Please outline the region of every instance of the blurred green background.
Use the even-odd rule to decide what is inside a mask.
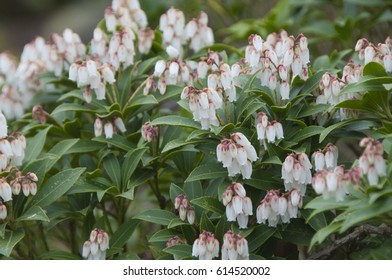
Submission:
[[[386,0],[277,0],[268,1],[258,0],[192,0],[140,0],[141,5],[147,14],[150,24],[154,29],[158,24],[160,15],[171,6],[177,7],[185,12],[187,21],[196,16],[201,9],[209,14],[210,24],[215,31],[216,41],[242,46],[246,44],[246,39],[250,33],[258,33],[265,37],[269,33],[285,28],[291,34],[304,33],[309,39],[312,55],[328,54],[335,49],[341,50],[353,47],[359,38],[366,37],[375,42],[383,42],[387,36],[391,34],[392,10],[391,12],[392,1]],[[80,34],[85,43],[91,39],[93,28],[103,17],[104,9],[111,4],[111,0],[19,0],[7,1],[3,0],[0,6],[0,51],[9,50],[15,54],[19,54],[25,44],[30,41],[37,35],[42,35],[47,39],[51,32],[62,32],[64,28],[69,27]]]

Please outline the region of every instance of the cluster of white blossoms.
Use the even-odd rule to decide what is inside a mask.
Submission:
[[[289,223],[291,218],[297,218],[299,213],[298,208],[301,208],[303,203],[301,194],[298,190],[294,188],[288,192],[281,195],[279,195],[279,191],[275,190],[269,190],[264,198],[261,202],[256,211],[257,223],[265,224],[267,220],[270,227],[276,227],[278,223]]]
[[[269,122],[268,117],[264,112],[261,112],[256,115],[256,122],[255,120],[256,125],[257,135],[259,140],[264,143],[264,146],[266,146],[265,143],[266,139],[268,143],[273,143],[277,140],[283,139],[284,137],[282,124],[276,121]]]
[[[98,117],[97,117],[94,123],[94,133],[95,137],[103,136],[104,134],[106,139],[112,139],[114,134],[118,131],[122,132],[120,133],[124,133],[126,132],[126,128],[122,118],[118,117],[114,117],[112,121],[108,120],[104,120]]]
[[[221,141],[216,150],[217,156],[218,161],[223,163],[223,167],[227,167],[230,178],[238,174],[242,174],[243,179],[250,179],[252,174],[252,162],[256,161],[258,158],[256,151],[244,134],[239,132],[231,134],[230,139],[225,138]]]
[[[162,43],[165,48],[170,45],[177,49],[181,57],[184,51],[183,45],[187,44],[190,39],[190,48],[197,51],[214,43],[214,36],[212,30],[207,26],[208,22],[208,15],[202,11],[197,18],[192,19],[189,23],[185,25],[185,17],[183,12],[172,7],[164,14],[160,18],[159,28],[162,33]]]
[[[380,177],[386,176],[386,165],[385,160],[383,157],[383,145],[380,141],[371,139],[373,138],[368,137],[361,140],[360,147],[366,148],[359,159],[359,166],[363,174],[367,175],[367,178],[370,185],[378,185]]]
[[[301,196],[304,196],[306,191],[306,185],[312,183],[312,176],[311,171],[312,165],[308,157],[305,153],[293,153],[286,157],[286,158],[282,165],[282,178],[284,181],[285,190],[288,191],[295,189],[299,190]]]
[[[75,62],[70,66],[69,73],[69,79],[76,82],[79,88],[84,88],[83,97],[87,103],[91,103],[92,97],[91,90],[94,90],[97,100],[101,100],[106,99],[106,84],[112,84],[116,81],[114,75],[114,70],[111,65],[106,63],[102,64],[98,61],[88,59],[85,61],[79,60]]]
[[[219,243],[217,239],[215,237],[213,233],[209,232],[203,230],[203,231],[199,236],[194,242],[192,249],[192,256],[197,257],[201,260],[211,260],[216,257],[219,257]]]
[[[219,95],[214,89],[208,88],[204,88],[203,90],[199,90],[192,86],[188,86],[183,89],[181,95],[181,99],[187,99],[189,103],[189,107],[193,115],[193,119],[200,122],[202,129],[207,130],[211,128],[211,126],[219,126],[219,122],[216,115],[216,109],[220,109],[222,106],[222,99]]]
[[[24,196],[35,195],[37,192],[37,184],[38,178],[35,174],[30,172],[23,176],[21,172],[15,168],[14,168],[9,171],[10,173],[5,177],[0,178],[0,220],[4,220],[7,216],[7,208],[5,204],[2,204],[12,200],[12,195],[19,195],[22,189]]]
[[[176,245],[186,245],[187,243],[187,241],[182,239],[178,236],[175,236],[171,238],[166,242],[166,247],[170,247]],[[175,255],[174,254],[174,259],[176,260],[179,258]]]
[[[0,91],[0,110],[9,118],[20,118],[28,106],[33,95],[41,89],[49,88],[51,85],[44,84],[39,82],[39,76],[46,72],[51,72],[57,76],[61,76],[64,70],[68,70],[70,64],[80,57],[85,53],[86,49],[85,45],[81,42],[80,37],[70,29],[65,29],[62,35],[55,33],[51,34],[51,39],[48,43],[41,37],[37,37],[31,42],[26,44],[21,55],[19,64],[16,59],[5,53],[0,54],[0,80],[2,84]]]
[[[0,172],[8,170],[12,166],[21,166],[25,155],[26,143],[26,138],[19,132],[15,132],[8,136],[8,131],[7,120],[3,113],[2,113],[0,109]]]
[[[121,66],[123,70],[124,69],[131,65],[133,65],[134,61],[135,51],[134,41],[136,37],[134,33],[131,28],[124,26],[111,37],[109,44],[108,53],[107,52],[109,62],[113,66],[116,71],[120,69]]]
[[[388,36],[384,43],[380,43],[376,46],[365,38],[358,40],[354,50],[358,52],[360,60],[364,60],[365,65],[372,61],[377,62],[384,66],[385,70],[390,73],[392,70],[392,39]]]
[[[242,184],[234,182],[229,186],[228,186],[222,196],[222,201],[226,209],[226,216],[228,221],[237,221],[240,229],[244,229],[247,228],[249,216],[253,214],[252,206],[252,202],[250,198],[246,196],[246,191]]]
[[[319,150],[313,153],[312,158],[312,159],[314,163],[314,167],[315,171],[319,171],[323,169],[332,169],[336,167],[337,166],[338,156],[339,152],[337,147],[331,143],[329,143],[323,150]]]
[[[193,85],[193,78],[191,74],[194,70],[192,69],[196,66],[189,61],[181,61],[179,58],[179,54],[178,50],[174,47],[170,45],[165,49],[170,58],[171,59],[167,61],[163,60],[158,60],[155,66],[153,75],[148,78],[144,90],[144,94],[146,95],[150,92],[151,88],[155,89],[158,88],[159,92],[163,95],[166,91],[167,85],[174,85],[183,83],[187,85]],[[154,78],[158,78],[157,82],[154,81]]]
[[[298,76],[303,80],[307,80],[308,75],[309,52],[307,38],[301,34],[296,38],[289,36],[284,29],[279,34],[273,33],[268,35],[265,41],[258,35],[252,34],[248,39],[249,44],[246,49],[245,54],[245,61],[252,70],[253,74],[260,70],[259,76],[262,85],[269,87],[272,91],[276,91],[282,100],[286,100],[290,99],[290,85],[293,79]]]
[[[175,209],[179,211],[179,216],[182,221],[188,220],[189,224],[193,224],[195,220],[195,211],[193,207],[189,204],[189,201],[186,195],[180,194],[175,199],[175,204],[174,202]]]
[[[185,38],[190,41],[190,48],[196,52],[204,47],[212,45],[214,42],[214,35],[212,29],[208,25],[208,15],[202,11],[197,18],[192,19],[185,27]]]
[[[236,234],[230,230],[224,234],[223,240],[223,244],[221,250],[221,256],[222,260],[249,260],[249,251],[248,244],[247,240],[240,235],[241,234]]]
[[[141,28],[146,28],[148,24],[147,18],[145,12],[141,9],[140,4],[138,0],[113,0],[112,5],[105,10],[105,14],[104,16],[107,30],[112,33],[116,32],[117,26],[124,26],[132,28],[134,31],[138,31]]]
[[[103,230],[98,228],[96,228],[91,231],[89,240],[85,241],[83,245],[82,252],[83,259],[84,258],[90,260],[105,260],[106,256],[106,252],[109,247],[109,237],[107,233]]]

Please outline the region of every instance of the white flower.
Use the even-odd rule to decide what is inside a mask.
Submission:
[[[239,234],[235,234],[230,230],[226,232],[223,238],[222,253],[222,260],[248,260],[249,258],[249,254],[248,243],[246,239],[244,238]]]
[[[105,260],[106,256],[106,252],[109,247],[109,236],[104,230],[96,228],[90,233],[90,239],[86,241],[83,245],[82,251],[82,255],[85,259],[92,260]]]
[[[192,256],[197,257],[199,257],[199,260],[210,260],[214,258],[219,256],[219,243],[217,239],[215,238],[213,233],[205,231],[204,230],[194,242],[192,249]]]
[[[2,201],[7,202],[11,200],[12,200],[12,191],[10,185],[3,179],[1,179],[0,184],[0,197],[4,200]]]
[[[104,125],[104,131],[106,139],[112,139],[114,131],[113,126],[113,124],[111,122],[107,121]]]

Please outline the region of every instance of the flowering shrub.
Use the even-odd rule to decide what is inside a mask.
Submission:
[[[49,40],[38,37],[25,46],[19,61],[8,53],[0,53],[0,255],[20,259],[132,259],[137,258],[174,259],[221,259],[228,260],[278,258],[390,258],[391,217],[392,212],[391,179],[392,116],[390,106],[392,59],[392,42],[389,36],[383,44],[360,37],[347,61],[344,51],[335,64],[336,53],[322,61],[313,57],[305,34],[289,34],[284,29],[268,35],[249,34],[247,45],[238,49],[222,44],[214,44],[214,35],[205,12],[192,19],[186,19],[183,12],[173,7],[161,16],[158,27],[148,27],[148,19],[137,0],[114,0],[93,32],[91,41],[85,45],[76,33],[66,28],[62,35],[53,33]]]

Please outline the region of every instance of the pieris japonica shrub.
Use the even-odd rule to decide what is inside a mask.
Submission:
[[[135,258],[233,260],[275,258],[389,258],[392,232],[392,191],[390,154],[392,150],[392,119],[390,98],[392,85],[392,41],[386,33],[384,42],[372,42],[360,36],[350,51],[335,52],[331,57],[313,58],[307,34],[290,34],[282,29],[266,34],[251,33],[238,49],[216,42],[207,13],[201,12],[194,18],[186,18],[182,11],[172,7],[161,15],[158,26],[149,26],[148,18],[137,0],[114,0],[104,12],[104,18],[91,33],[91,41],[83,43],[78,34],[67,28],[60,34],[54,33],[48,38],[37,37],[26,45],[19,59],[6,52],[0,54],[0,254],[6,259],[131,259]]]

